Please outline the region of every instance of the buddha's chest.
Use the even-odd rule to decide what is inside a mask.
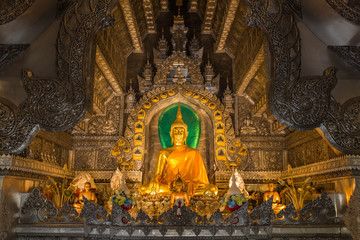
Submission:
[[[174,151],[169,155],[168,160],[167,162],[170,167],[179,167],[179,165],[185,165],[188,159],[188,157],[186,153],[186,151]]]

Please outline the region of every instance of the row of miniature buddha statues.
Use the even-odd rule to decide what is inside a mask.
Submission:
[[[72,194],[65,200],[74,206],[76,210],[80,213],[83,207],[84,199],[85,198],[94,203],[102,206],[110,212],[112,207],[112,196],[119,194],[119,192],[128,192],[124,195],[128,196],[133,195],[126,188],[118,189],[117,192],[112,194],[106,190],[109,188],[103,188],[102,191],[96,191],[96,188],[89,182],[85,182],[82,188],[75,190],[75,186],[71,186],[67,189],[72,189]],[[176,180],[171,183],[171,194],[161,194],[147,195],[134,194],[138,200],[145,199],[150,199],[146,196],[150,196],[154,199],[163,199],[171,202],[169,206],[172,207],[177,199],[183,199],[185,204],[188,205],[192,199],[186,190],[187,184],[178,176]],[[273,209],[276,214],[278,212],[286,206],[281,203],[281,199],[279,193],[274,190],[274,183],[268,183],[269,190],[264,192],[254,191],[249,194],[246,190],[242,189],[242,193],[244,197],[249,203],[250,208],[255,207],[266,201],[271,197],[273,197]],[[54,194],[49,194],[46,187],[42,190],[48,201],[49,200],[54,200]],[[206,193],[203,195],[198,195],[193,199],[198,200],[207,199],[211,196]]]

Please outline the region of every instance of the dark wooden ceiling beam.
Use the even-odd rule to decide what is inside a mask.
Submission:
[[[206,6],[203,23],[202,26],[202,33],[205,34],[210,34],[215,11],[216,7],[217,0],[208,0]]]
[[[236,13],[240,0],[230,0],[225,16],[223,18],[222,26],[220,32],[217,37],[217,39],[215,45],[215,52],[218,53],[225,52],[226,41],[230,31],[233,22],[235,18]]]
[[[251,80],[252,79],[253,79],[260,67],[263,64],[264,60],[264,51],[263,46],[262,46],[259,51],[255,58],[250,67],[243,78],[244,79],[239,79],[240,83],[235,92],[240,95],[244,93]]]
[[[156,26],[154,18],[154,11],[153,6],[151,0],[143,0],[143,5],[145,13],[145,17],[147,25],[147,32],[150,33],[156,33]]]
[[[140,34],[138,25],[136,19],[136,17],[130,2],[129,0],[118,0],[119,3],[123,12],[123,13],[128,29],[132,42],[134,50],[133,52],[138,53],[143,53],[143,46]]]

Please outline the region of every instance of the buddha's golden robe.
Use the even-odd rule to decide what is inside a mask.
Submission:
[[[205,167],[201,156],[198,150],[191,148],[186,145],[181,145],[183,146],[172,147],[164,149],[159,152],[158,163],[156,174],[160,178],[156,179],[162,184],[169,186],[172,181],[176,179],[177,174],[180,173],[182,180],[194,186],[196,191],[197,185],[208,185],[209,181],[207,176]]]

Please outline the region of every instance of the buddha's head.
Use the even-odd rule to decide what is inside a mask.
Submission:
[[[170,135],[172,144],[173,144],[176,146],[186,145],[186,139],[188,135],[187,126],[182,119],[181,108],[180,110],[180,105],[179,105],[176,117],[176,119],[171,126]]]
[[[274,183],[269,183],[268,185],[270,193],[271,192],[275,191],[274,190]]]
[[[87,193],[89,191],[91,187],[91,183],[90,182],[86,182],[84,185],[84,189]]]
[[[182,178],[178,178],[175,182],[174,186],[176,190],[176,191],[180,192],[184,186],[184,184],[182,180],[180,179]]]

